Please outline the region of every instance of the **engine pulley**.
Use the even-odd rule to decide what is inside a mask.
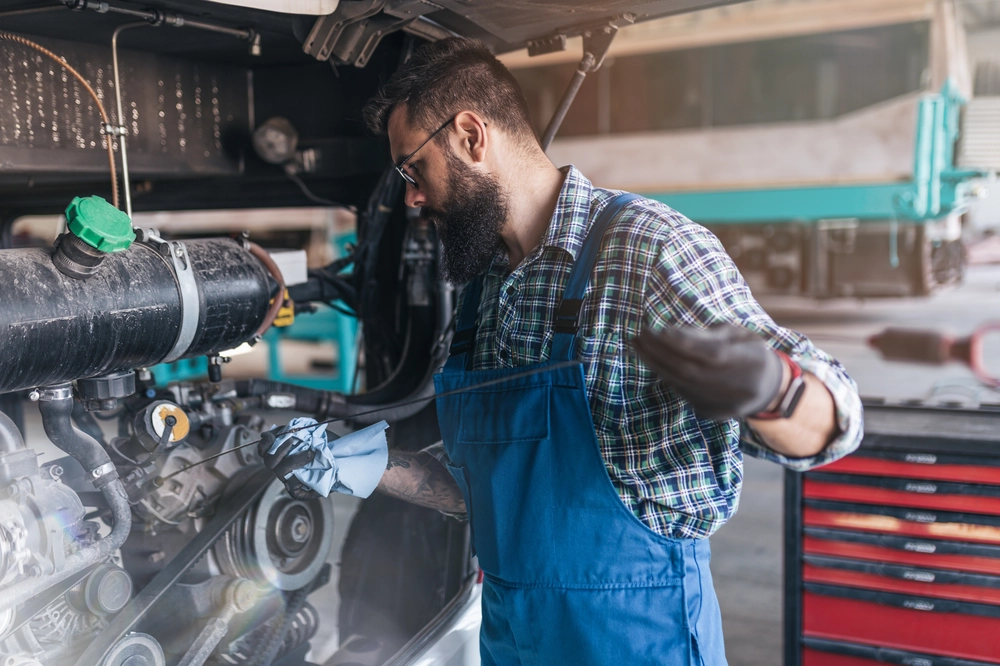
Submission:
[[[230,575],[247,578],[268,583],[279,590],[298,590],[312,581],[327,560],[333,545],[333,514],[330,502],[325,498],[301,501],[290,498],[280,480],[274,479],[257,503],[229,529],[225,536],[216,543],[214,552],[222,571]]]

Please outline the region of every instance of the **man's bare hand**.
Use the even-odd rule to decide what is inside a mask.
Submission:
[[[464,499],[458,486],[451,474],[439,460],[427,452],[407,452],[390,450],[386,470],[376,489],[384,494],[422,506],[449,513],[465,513],[466,509]]]

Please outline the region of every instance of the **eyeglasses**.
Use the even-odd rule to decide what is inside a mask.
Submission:
[[[417,182],[412,176],[405,172],[403,168],[410,159],[421,149],[438,134],[452,123],[457,116],[453,116],[432,133],[431,132],[430,136],[413,151],[404,157],[394,165],[395,169],[404,180],[415,189],[419,189]]]

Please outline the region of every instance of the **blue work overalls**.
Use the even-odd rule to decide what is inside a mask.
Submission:
[[[464,494],[475,550],[484,573],[480,654],[484,665],[637,666],[641,665],[716,666],[725,665],[720,613],[709,570],[709,541],[670,539],[654,533],[629,510],[611,484],[596,438],[581,365],[565,365],[574,355],[576,321],[606,228],[622,207],[636,197],[624,194],[609,202],[593,225],[569,277],[557,315],[549,361],[533,366],[477,371],[466,370],[474,341],[482,280],[475,280],[468,288],[448,363],[435,378],[438,394],[517,374],[533,367],[545,367],[542,373],[437,399],[439,421],[451,472]]]

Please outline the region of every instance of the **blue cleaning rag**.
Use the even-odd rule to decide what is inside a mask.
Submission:
[[[386,469],[388,454],[385,431],[388,427],[387,421],[382,421],[329,442],[325,424],[317,424],[317,420],[306,417],[296,417],[287,424],[289,429],[306,428],[277,437],[268,452],[273,453],[291,436],[301,441],[289,451],[288,455],[310,450],[315,451],[312,463],[295,470],[292,474],[304,484],[324,496],[333,491],[348,495],[366,498],[373,492]]]

